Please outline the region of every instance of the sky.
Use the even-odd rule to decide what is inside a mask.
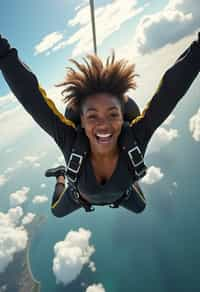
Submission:
[[[152,1],[120,0],[111,1],[107,0],[96,0],[95,5],[96,28],[98,55],[104,59],[108,56],[113,47],[118,58],[126,58],[136,64],[136,72],[140,74],[136,91],[130,93],[142,109],[156,90],[162,75],[191,42],[197,38],[197,33],[200,29],[200,13],[198,0],[156,0]],[[40,179],[45,168],[63,163],[63,157],[51,140],[35,123],[22,107],[10,91],[1,74],[0,77],[0,193],[5,195],[2,200],[2,209],[0,213],[0,228],[6,236],[2,238],[2,242],[9,240],[13,248],[8,250],[6,245],[0,246],[2,257],[0,265],[0,272],[4,271],[9,263],[13,261],[13,255],[26,247],[28,238],[26,227],[35,217],[34,210],[35,206],[47,204],[49,200],[46,183]],[[41,1],[9,0],[1,0],[0,19],[0,34],[8,39],[12,47],[16,47],[20,57],[31,69],[61,112],[65,111],[61,98],[60,89],[53,86],[64,79],[66,67],[70,65],[69,59],[74,58],[80,60],[85,54],[93,52],[92,35],[89,4],[87,0],[78,1],[72,0],[45,0]],[[152,155],[167,151],[172,143],[178,143],[186,132],[192,142],[199,147],[200,135],[200,102],[193,99],[191,103],[187,101],[181,103],[183,111],[175,110],[156,132],[148,148],[147,157],[150,163],[148,172],[142,182],[145,188],[161,183],[165,178],[165,173],[158,160],[156,166],[151,160]],[[90,258],[95,252],[95,247],[90,244],[91,231],[80,226],[75,231],[71,230],[59,241],[55,243],[52,270],[56,283],[66,285],[79,275],[84,265],[88,264],[91,270],[95,271],[95,264]],[[102,283],[92,283],[84,291],[89,292],[102,292],[107,291]],[[38,178],[38,191],[32,181],[17,180],[19,173],[24,179],[28,179],[28,170]],[[188,95],[198,95],[200,85],[198,77]],[[171,192],[177,190],[179,183],[175,178],[171,185]],[[182,129],[181,115],[184,115],[186,127]],[[68,271],[68,279],[63,272]],[[64,258],[69,263],[65,266]],[[12,187],[8,184],[12,181]]]

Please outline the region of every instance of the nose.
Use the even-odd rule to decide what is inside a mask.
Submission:
[[[99,118],[97,122],[97,126],[100,128],[105,128],[109,127],[109,120],[107,118],[101,117],[103,118]]]

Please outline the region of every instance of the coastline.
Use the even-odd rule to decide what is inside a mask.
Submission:
[[[33,286],[31,291],[29,292],[40,292],[41,290],[41,285],[40,281],[37,280],[34,276],[31,269],[30,260],[30,256],[29,258],[30,252],[30,247],[31,241],[29,241],[26,248],[26,262],[28,273],[29,274],[31,279],[33,283]]]
[[[2,273],[0,273],[0,291],[9,291],[28,292],[26,291],[33,292],[41,292],[41,283],[34,276],[31,269],[30,260],[30,246],[35,234],[42,223],[46,220],[46,216],[37,216],[31,225],[27,226],[27,230],[29,238],[27,244],[26,248],[22,251],[15,254],[12,262],[7,266],[6,270]]]

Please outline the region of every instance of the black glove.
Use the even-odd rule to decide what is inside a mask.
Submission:
[[[1,34],[0,36],[0,58],[6,56],[8,53],[10,49],[10,46],[7,40],[8,39],[2,38]]]

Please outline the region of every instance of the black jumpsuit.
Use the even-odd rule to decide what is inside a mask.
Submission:
[[[65,118],[56,108],[53,102],[47,97],[46,93],[39,85],[35,75],[19,60],[16,49],[10,47],[8,43],[5,39],[0,38],[0,68],[7,83],[12,91],[20,102],[38,124],[50,135],[51,135],[61,150],[67,163],[76,135],[75,124],[70,120]],[[166,71],[156,92],[142,113],[130,123],[131,130],[144,156],[148,144],[154,132],[171,113],[179,100],[183,97],[199,72],[200,64],[200,46],[198,42],[194,41],[188,49],[181,55],[173,66]],[[90,159],[85,159],[80,172],[80,176],[78,180],[78,187],[80,192],[86,194],[89,200],[93,204],[101,204],[102,202],[113,203],[123,195],[123,193],[134,183],[132,174],[127,167],[127,158],[120,154],[116,168],[110,179],[103,185],[98,184],[96,180]],[[75,210],[82,207],[74,201],[68,192],[64,191],[57,201],[52,203],[52,211],[55,216],[64,216]],[[139,212],[143,210],[145,206],[143,201],[133,196],[130,196],[128,200],[122,203],[122,206],[134,212]]]

